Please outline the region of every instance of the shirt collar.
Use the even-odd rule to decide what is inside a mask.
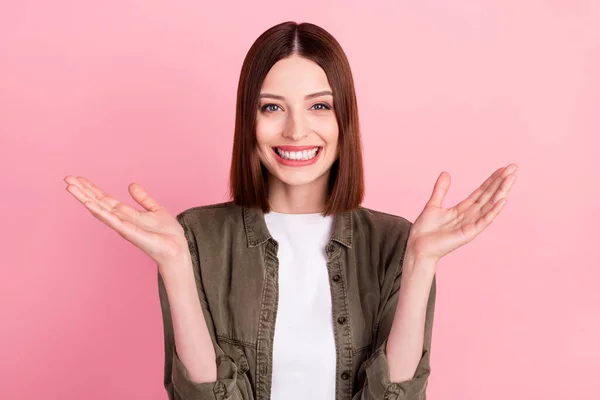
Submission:
[[[255,208],[249,208],[243,207],[243,218],[248,247],[256,247],[273,238],[268,230],[262,210]],[[353,230],[352,221],[352,212],[344,212],[334,216],[333,229],[331,239],[349,248],[352,247]]]

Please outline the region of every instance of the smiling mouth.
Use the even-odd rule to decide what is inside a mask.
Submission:
[[[291,161],[305,161],[310,160],[316,157],[321,151],[322,147],[318,146],[314,146],[297,151],[290,151],[284,150],[278,147],[274,147],[273,150],[277,155],[283,159]]]

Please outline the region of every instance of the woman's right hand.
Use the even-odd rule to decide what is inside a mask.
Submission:
[[[98,219],[152,258],[160,267],[176,263],[189,256],[189,249],[182,226],[177,220],[167,209],[160,205],[139,185],[135,183],[131,183],[128,188],[130,194],[136,202],[142,206],[145,210],[139,210],[117,200],[110,196],[84,177],[67,176],[63,179],[68,183],[66,189]]]

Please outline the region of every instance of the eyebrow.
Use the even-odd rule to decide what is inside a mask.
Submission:
[[[332,92],[328,90],[326,90],[306,95],[305,98],[306,100],[326,95],[330,95],[333,96]],[[261,93],[259,97],[262,98],[271,98],[279,100],[285,100],[285,97],[278,95],[267,93]]]

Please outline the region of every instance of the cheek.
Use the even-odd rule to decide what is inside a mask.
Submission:
[[[333,118],[329,118],[319,121],[319,126],[318,131],[325,142],[330,146],[337,145],[339,135],[339,131],[337,121],[334,116]]]
[[[261,144],[268,144],[280,135],[283,123],[280,118],[268,117],[263,116],[259,114],[256,121],[256,129],[257,141]]]

